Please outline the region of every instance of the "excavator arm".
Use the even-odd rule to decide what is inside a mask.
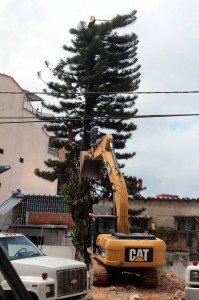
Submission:
[[[121,173],[116,157],[113,144],[113,139],[112,135],[106,135],[101,138],[100,142],[87,151],[82,151],[80,157],[80,176],[85,179],[96,178],[101,178],[102,174],[102,168],[103,164],[105,165],[110,181],[112,185],[114,200],[114,206],[118,220],[118,232],[125,233],[129,233],[128,210],[128,195],[126,185],[123,174]]]

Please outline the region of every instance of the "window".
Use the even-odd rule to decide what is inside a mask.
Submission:
[[[4,149],[0,148],[0,154],[3,154],[4,153]]]
[[[146,217],[147,218],[141,217],[131,217],[130,220],[131,225],[132,229],[133,232],[137,232],[141,231],[142,232],[148,230],[148,220],[150,220]]]
[[[115,233],[116,231],[116,219],[99,219],[99,233],[108,233],[106,234]]]
[[[22,163],[24,162],[24,159],[20,157],[19,162]]]
[[[190,230],[196,230],[196,221],[194,217],[185,218],[181,217],[182,218],[176,218],[177,230],[185,230],[183,231],[187,230],[185,231]]]

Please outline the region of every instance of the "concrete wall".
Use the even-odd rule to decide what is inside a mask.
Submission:
[[[188,253],[176,252],[167,252],[166,265],[162,267],[158,268],[161,269],[171,272],[177,276],[183,278],[185,278],[186,268],[190,265],[192,265],[192,263],[190,260]]]
[[[150,198],[133,200],[129,198],[129,208],[134,210],[138,210],[142,208],[146,209],[138,216],[145,216],[149,218],[149,228],[151,223],[155,221],[156,227],[168,227],[176,229],[175,218],[176,215],[193,216],[199,215],[199,199],[162,199]],[[108,206],[112,206],[112,202],[108,201],[104,201],[100,203]]]
[[[35,194],[57,195],[57,181],[51,182],[38,177],[34,173],[35,168],[38,168],[47,172],[48,169],[44,163],[44,161],[50,158],[57,159],[54,155],[48,153],[48,144],[49,138],[45,131],[42,128],[43,124],[39,122],[40,123],[26,123],[22,124],[18,123],[12,124],[1,124],[0,129],[0,148],[3,149],[4,153],[0,155],[0,165],[10,165],[12,169],[0,174],[0,204],[10,197],[13,191],[20,190],[22,193]],[[24,109],[24,103],[28,101],[25,94],[0,94],[1,117],[6,117],[5,122],[22,121],[24,117],[36,117],[33,113],[26,109]],[[22,91],[21,87],[16,83],[14,79],[6,75],[0,74],[0,90],[7,92],[17,92],[21,93]],[[23,159],[23,163],[19,161],[21,157]],[[11,119],[14,117],[18,119]]]
[[[141,214],[144,215],[148,215],[152,217],[152,221],[156,223],[156,226],[161,227],[170,227],[175,229],[176,226],[175,221],[175,216],[178,215],[186,215],[193,216],[199,214],[199,200],[195,199],[196,200],[178,199],[159,199],[151,198],[153,199],[148,198],[150,199],[133,200],[129,200],[129,207],[133,209],[139,209],[143,207],[145,208],[145,211]]]
[[[41,244],[51,246],[72,246],[71,240],[71,236],[72,230],[67,228],[67,226],[62,226],[61,230],[59,226],[60,225],[48,225],[44,226],[46,225],[35,226],[37,225],[29,226],[20,226],[15,225],[12,229],[14,233],[21,233],[25,235],[34,243],[38,246]],[[42,240],[41,242],[41,238],[42,236]]]

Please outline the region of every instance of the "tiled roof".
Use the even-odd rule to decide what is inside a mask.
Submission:
[[[145,197],[133,198],[129,197],[129,200],[140,200],[149,201],[153,200],[158,202],[169,201],[167,200],[172,201],[179,201],[177,202],[182,201],[199,201],[199,198],[190,198],[186,197],[182,198],[163,198],[149,197]]]
[[[178,198],[180,197],[176,195],[166,194],[160,194],[156,195],[156,198],[160,198],[158,199],[163,198]]]
[[[199,215],[195,215],[189,214],[191,215],[186,215],[182,214],[184,215],[174,215],[175,218],[199,218]]]

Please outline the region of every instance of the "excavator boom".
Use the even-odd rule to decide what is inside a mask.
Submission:
[[[100,179],[102,175],[102,169],[103,163],[107,170],[110,181],[111,182],[114,195],[114,204],[116,212],[118,219],[118,231],[125,233],[129,232],[128,211],[128,195],[125,181],[118,164],[114,150],[113,139],[112,135],[105,135],[97,145],[93,146],[90,150],[86,151],[82,151],[80,157],[80,176],[85,179],[94,178]]]

